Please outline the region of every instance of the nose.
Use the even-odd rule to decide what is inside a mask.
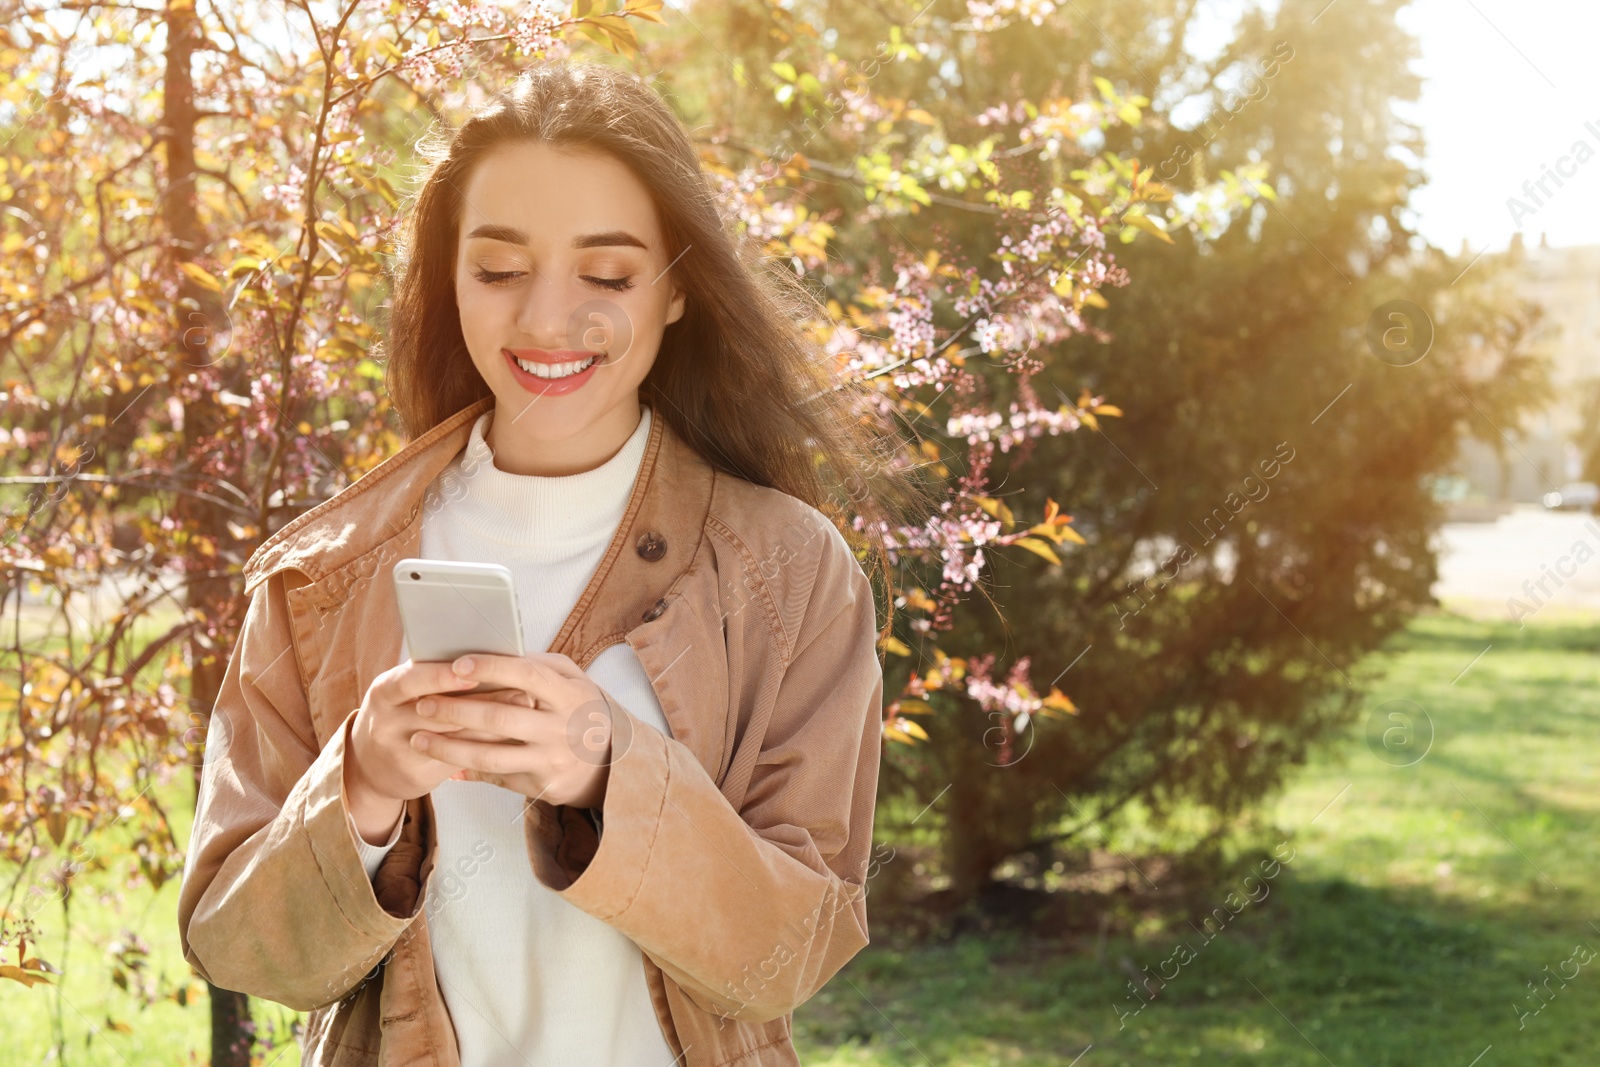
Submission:
[[[538,347],[555,350],[566,347],[567,320],[570,314],[569,297],[559,280],[535,267],[518,311],[516,326],[524,336],[534,340]]]

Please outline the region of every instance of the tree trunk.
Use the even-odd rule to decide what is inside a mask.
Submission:
[[[195,259],[209,243],[198,216],[195,151],[196,121],[191,63],[201,37],[192,2],[170,0],[165,13],[168,40],[163,89],[163,133],[166,150],[166,181],[162,202],[164,222],[173,242],[171,254],[180,262]],[[227,667],[214,638],[230,609],[231,584],[225,576],[190,577],[185,592],[186,607],[204,621],[189,640],[190,682],[189,709],[209,719]],[[176,385],[216,361],[209,342],[219,334],[225,312],[214,294],[175,272],[181,280],[175,310],[175,339],[178,355],[172,371]],[[208,984],[212,1026],[211,1067],[249,1067],[254,1039],[248,996]],[[204,500],[183,495],[175,506],[183,527],[193,532],[197,545],[227,545],[226,513]],[[187,456],[199,455],[201,441],[215,432],[223,415],[213,396],[205,394],[185,405],[183,430]],[[184,559],[185,570],[221,570],[221,557],[190,547]],[[202,767],[194,765],[197,788]]]
[[[994,867],[1009,854],[1010,827],[1005,824],[1005,779],[996,777],[1012,773],[993,764],[1001,762],[998,744],[984,745],[998,737],[999,722],[974,708],[950,722],[956,736],[951,761],[952,773],[945,843],[945,869],[951,879],[949,894],[953,905],[959,908],[974,902],[992,882]]]

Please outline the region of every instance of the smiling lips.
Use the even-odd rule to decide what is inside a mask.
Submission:
[[[519,384],[528,391],[544,395],[561,395],[575,391],[590,379],[605,354],[578,350],[552,350],[532,349],[502,349]]]

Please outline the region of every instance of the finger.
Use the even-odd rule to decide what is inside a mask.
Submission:
[[[452,666],[456,673],[475,682],[483,682],[489,685],[524,690],[532,697],[548,703],[556,703],[555,692],[560,683],[560,677],[547,666],[540,665],[528,657],[475,654],[456,658]]]
[[[475,742],[459,740],[447,735],[419,731],[411,737],[412,746],[435,760],[461,768],[500,774],[504,774],[526,769],[523,765],[529,758],[530,746]]]
[[[535,793],[528,792],[530,785],[526,775],[501,775],[488,772],[464,769],[455,776],[458,780],[495,785],[524,795],[530,803],[543,798],[548,789],[542,789]],[[523,812],[527,810],[527,804],[523,805]]]
[[[506,703],[530,708],[534,706],[533,699],[526,691],[515,688],[495,688],[475,691],[469,691],[463,694],[473,699]]]
[[[417,712],[426,724],[438,723],[463,727],[502,737],[524,741],[532,740],[538,712],[524,705],[456,696],[433,695],[419,699],[416,705]]]
[[[502,736],[449,722],[442,722],[416,714],[416,703],[409,705],[409,710],[413,713],[404,725],[411,730],[426,729],[439,733],[448,733],[460,739],[487,742],[500,742],[506,740]],[[523,692],[516,690],[500,690],[487,694],[474,696],[475,700],[498,701],[523,707],[531,707],[531,699]],[[421,699],[441,699],[438,695]]]
[[[416,728],[425,729],[437,733],[449,735],[458,739],[483,742],[504,742],[503,738],[498,735],[451,724],[442,724],[429,722],[425,720]]]
[[[412,704],[409,710],[413,713],[403,725],[408,735],[418,730],[426,730],[440,734],[447,734],[458,739],[485,742],[499,742],[519,744],[526,743],[520,740],[509,741],[501,735],[491,732],[472,728],[456,723],[442,722],[415,714],[416,705]],[[424,699],[439,699],[438,697]]]
[[[456,692],[471,688],[475,684],[473,679],[464,677],[453,671],[451,661],[431,661],[419,662],[408,660],[397,671],[390,683],[392,702],[396,704],[405,703],[429,694]]]
[[[586,678],[586,673],[568,656],[563,653],[532,653],[526,657],[533,665],[546,668],[559,677],[571,679]]]
[[[501,786],[505,788],[512,788],[508,785],[509,777],[486,772],[467,769],[461,769],[451,776],[450,780],[469,782],[477,782]]]

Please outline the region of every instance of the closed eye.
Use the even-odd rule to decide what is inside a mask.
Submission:
[[[473,277],[484,284],[494,286],[506,285],[511,279],[521,276],[523,272],[515,271],[490,271],[479,268],[473,271]],[[625,291],[633,287],[631,279],[626,276],[619,278],[604,278],[593,276],[580,276],[587,282],[612,291]]]
[[[502,285],[508,280],[521,274],[521,272],[513,271],[491,271],[480,269],[474,269],[473,276],[479,281],[488,285]]]

